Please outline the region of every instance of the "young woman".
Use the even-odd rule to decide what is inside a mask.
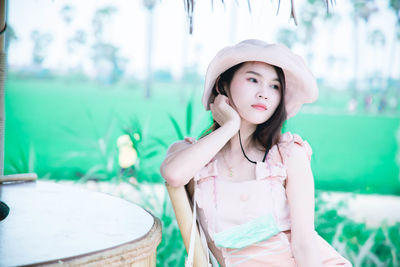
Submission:
[[[315,79],[301,57],[293,53],[285,46],[278,44],[268,44],[259,40],[245,40],[235,45],[222,49],[211,62],[207,71],[203,96],[203,105],[212,112],[214,123],[206,135],[197,140],[189,137],[182,141],[177,141],[170,146],[160,169],[167,183],[173,186],[187,185],[193,177],[194,184],[194,203],[198,206],[199,221],[210,249],[222,266],[280,266],[284,267],[297,266],[350,266],[352,265],[314,231],[314,184],[310,161],[312,150],[308,143],[298,135],[288,132],[281,134],[282,124],[289,118],[295,115],[303,104],[315,101],[319,95]]]

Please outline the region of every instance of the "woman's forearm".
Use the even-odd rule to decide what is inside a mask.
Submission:
[[[237,130],[235,126],[228,123],[202,138],[197,142],[183,149],[174,152],[168,155],[167,156],[161,165],[160,170],[161,174],[168,183],[173,186],[179,186],[187,184],[192,177],[213,158],[222,147],[236,134]]]
[[[292,243],[292,252],[295,259],[296,265],[298,267],[307,267],[311,266],[316,267],[322,267],[322,264],[318,248],[315,243],[315,242],[310,241],[306,241],[296,245]]]

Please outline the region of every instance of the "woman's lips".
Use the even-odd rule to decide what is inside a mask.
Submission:
[[[256,105],[252,105],[252,107],[258,110],[259,110],[263,111],[267,109],[265,105],[259,104],[254,104]]]

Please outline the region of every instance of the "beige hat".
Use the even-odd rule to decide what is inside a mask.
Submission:
[[[318,97],[318,90],[316,80],[314,76],[301,57],[295,54],[285,46],[281,44],[268,44],[260,40],[250,39],[241,42],[233,46],[226,47],[219,51],[210,63],[208,67],[205,79],[205,87],[203,95],[202,102],[207,111],[209,108],[211,92],[216,80],[222,73],[231,67],[240,63],[248,61],[256,61],[263,62],[280,67],[284,71],[286,85],[285,100],[285,104],[287,112],[287,118],[294,116],[304,103],[313,103]]]

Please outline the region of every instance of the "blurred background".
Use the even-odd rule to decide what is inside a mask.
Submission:
[[[8,1],[6,42],[8,71],[5,90],[6,114],[5,153],[5,174],[36,172],[40,178],[71,184],[116,195],[138,203],[150,210],[163,221],[163,240],[158,250],[157,266],[182,266],[185,252],[159,168],[170,143],[187,136],[199,137],[212,123],[210,112],[205,112],[201,100],[204,76],[208,63],[222,47],[250,38],[283,43],[304,58],[317,78],[320,94],[318,101],[303,107],[300,113],[285,124],[284,131],[299,133],[313,148],[312,165],[316,188],[316,228],[321,235],[356,266],[400,266],[400,21],[400,0],[343,1],[303,0],[294,1],[297,25],[291,17],[290,1],[195,1],[191,7],[191,1],[153,0],[129,1]]]

